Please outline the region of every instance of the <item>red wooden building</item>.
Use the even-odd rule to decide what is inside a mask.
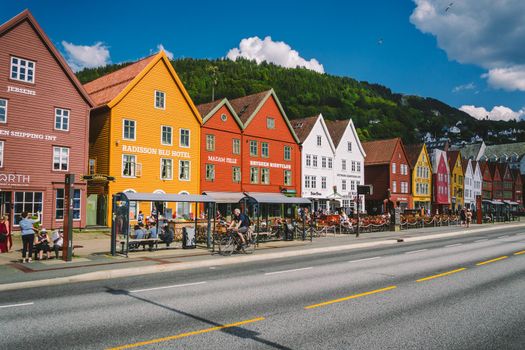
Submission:
[[[519,169],[514,169],[512,170],[513,180],[513,194],[512,201],[517,202],[519,207],[523,207],[523,199],[522,195],[523,191],[523,184],[521,175]]]
[[[27,9],[0,27],[0,214],[8,215],[13,226],[18,223],[22,210],[32,213],[41,212],[42,225],[47,228],[62,227],[64,212],[64,174],[71,173],[76,175],[73,198],[75,228],[85,226],[86,198],[86,184],[81,181],[81,176],[86,173],[88,160],[88,130],[89,110],[93,105],[90,99],[63,58],[31,14]]]
[[[438,149],[434,149],[431,154],[432,160],[433,179],[432,184],[433,188],[432,203],[432,213],[444,213],[448,211],[451,203],[450,190],[450,170],[447,158],[447,153]]]
[[[488,164],[488,162],[484,161],[480,161],[479,163],[482,176],[482,199],[485,200],[491,200],[493,195],[493,181],[491,173]]]
[[[498,201],[503,201],[503,182],[499,167],[497,163],[489,162],[488,163],[488,169],[489,169],[492,180],[492,199]]]
[[[502,188],[502,197],[503,201],[512,201],[513,197],[514,181],[511,170],[508,163],[506,162],[504,163],[499,163],[497,164],[499,172],[501,176]]]
[[[365,159],[365,183],[373,185],[373,195],[367,196],[366,201],[366,206],[368,213],[373,214],[381,213],[386,211],[389,205],[395,207],[399,207],[403,209],[408,209],[412,208],[411,182],[411,171],[405,150],[401,138],[368,142],[363,143],[363,147],[367,156]]]

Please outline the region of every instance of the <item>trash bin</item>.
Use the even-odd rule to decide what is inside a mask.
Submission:
[[[185,249],[192,249],[196,248],[195,228],[185,227],[183,227],[182,248]]]

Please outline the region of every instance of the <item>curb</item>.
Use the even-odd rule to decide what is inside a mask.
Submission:
[[[339,246],[323,247],[302,250],[278,252],[258,255],[240,256],[235,258],[227,257],[214,260],[209,260],[168,264],[100,271],[92,272],[66,277],[12,283],[0,285],[0,292],[39,287],[53,286],[67,284],[136,276],[157,273],[177,271],[216,266],[224,266],[242,263],[310,255],[351,250],[379,246],[393,245],[398,243],[398,238],[392,238],[379,241],[347,244]],[[483,228],[435,234],[418,237],[410,237],[402,239],[405,242],[413,242],[430,240],[490,231],[496,231],[509,228],[525,226],[525,224],[512,224],[509,226],[504,226]]]

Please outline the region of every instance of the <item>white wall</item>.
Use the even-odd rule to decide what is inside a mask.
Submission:
[[[474,186],[474,175],[472,166],[472,162],[469,158],[468,162],[467,169],[464,175],[464,200],[465,204],[469,203],[475,205]]]

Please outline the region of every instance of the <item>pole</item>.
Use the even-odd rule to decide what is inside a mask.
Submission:
[[[356,234],[356,238],[360,237],[359,236],[360,224],[360,214],[359,216],[360,210],[360,202],[359,193],[357,196],[357,223]]]
[[[70,262],[72,259],[72,253],[73,247],[72,236],[73,214],[73,186],[75,179],[75,174],[65,174],[64,209],[64,223],[63,228],[64,234],[63,238],[64,242],[62,250],[63,260]]]

